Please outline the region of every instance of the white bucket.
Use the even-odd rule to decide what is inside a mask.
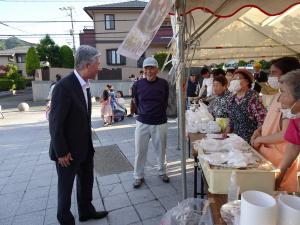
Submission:
[[[300,225],[300,198],[296,196],[286,195],[281,195],[278,200],[278,206],[279,214],[278,221],[278,225]]]
[[[276,200],[271,196],[263,192],[255,191],[247,191],[241,194],[241,210],[240,225],[276,225],[277,215],[277,209]]]

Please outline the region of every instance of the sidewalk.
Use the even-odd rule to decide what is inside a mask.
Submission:
[[[48,156],[49,138],[48,125],[41,107],[32,107],[29,112],[22,113],[4,109],[5,119],[0,119],[0,225],[50,225],[58,224],[56,219],[57,195],[57,178],[54,164],[50,161]],[[181,169],[180,162],[181,152],[177,151],[177,126],[176,121],[170,119],[168,134],[168,150],[167,154],[168,170],[171,180],[169,184],[163,183],[156,174],[156,162],[152,144],[149,150],[146,171],[146,184],[140,189],[136,190],[132,188],[133,179],[132,171],[101,177],[95,173],[94,194],[94,204],[97,210],[105,209],[109,211],[109,215],[106,219],[90,221],[83,223],[78,222],[75,192],[73,193],[72,210],[78,224],[93,225],[125,225],[129,224],[140,225],[158,225],[161,218],[167,210],[177,205],[181,198]],[[100,109],[98,104],[93,104],[92,122],[95,134],[94,145],[101,146],[117,144],[132,165],[134,160],[134,140],[135,118],[126,118],[123,122],[115,124],[111,127],[102,127],[102,121],[100,121]],[[193,181],[192,166],[193,161],[189,160],[187,177],[188,183],[188,195],[192,197],[192,185]]]

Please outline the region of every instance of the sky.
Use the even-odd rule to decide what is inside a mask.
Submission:
[[[71,23],[71,19],[69,15],[69,11],[59,9],[63,7],[74,7],[73,13],[74,29],[74,33],[77,34],[85,28],[83,27],[93,27],[92,20],[83,9],[84,7],[105,4],[128,1],[130,0],[101,0],[99,1],[87,0],[12,0],[0,0],[0,39],[5,39],[13,35],[14,35],[23,40],[33,43],[37,43],[47,34],[60,46],[64,45],[73,46],[72,39],[70,35]],[[30,23],[26,21],[66,21],[64,22],[38,23]],[[75,41],[76,49],[79,45],[79,36],[75,35]],[[22,22],[13,22],[11,21],[24,21]],[[37,34],[42,34],[38,36],[33,36]],[[77,21],[86,21],[84,22],[75,22]],[[59,34],[65,34],[63,35],[57,35]],[[17,36],[22,35],[24,36]]]

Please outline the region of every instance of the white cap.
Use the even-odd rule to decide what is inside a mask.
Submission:
[[[152,57],[147,57],[143,62],[143,68],[148,67],[146,66],[151,66],[159,68],[158,67],[158,63],[156,59]]]

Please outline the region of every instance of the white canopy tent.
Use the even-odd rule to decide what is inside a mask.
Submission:
[[[175,65],[177,73],[178,109],[178,117],[179,147],[182,152],[182,187],[183,199],[187,197],[186,188],[186,170],[185,166],[186,160],[185,155],[186,145],[184,140],[185,134],[185,120],[184,116],[185,108],[185,95],[182,88],[184,81],[184,69],[191,65],[203,65],[207,63],[216,63],[234,59],[272,58],[290,55],[298,55],[300,50],[300,46],[297,38],[300,26],[300,21],[298,18],[300,1],[294,0],[277,1],[269,0],[204,0],[177,0],[175,3],[175,13],[176,23],[174,30],[175,41],[173,47],[175,58]]]
[[[195,65],[201,65],[229,61],[233,59],[267,59],[290,55],[298,55],[300,51],[300,41],[298,41],[300,30],[299,8],[300,0],[189,0],[151,0],[148,4],[138,20],[118,50],[119,54],[129,57],[135,58],[139,58],[143,52],[148,46],[161,24],[163,19],[161,15],[165,15],[166,10],[174,3],[174,8],[173,15],[175,15],[174,30],[173,56],[175,56],[173,71],[176,71],[176,80],[178,107],[178,134],[179,148],[182,152],[182,188],[183,198],[186,198],[186,158],[185,133],[185,120],[184,116],[185,108],[185,95],[183,91],[184,76],[185,70],[190,64]],[[146,15],[148,22],[143,22]],[[157,22],[159,17],[161,20]]]
[[[300,42],[299,38],[300,32],[300,9],[299,5],[288,10],[281,15],[273,16],[267,16],[259,10],[255,8],[243,8],[231,17],[225,18],[212,17],[211,13],[206,11],[198,10],[191,11],[187,16],[185,41],[186,45],[185,53],[189,52],[185,61],[192,61],[193,66],[216,63],[227,62],[231,60],[248,60],[253,59],[258,60],[265,59],[267,60],[284,56],[297,56],[300,52]],[[174,42],[173,49],[177,50],[176,43]]]

